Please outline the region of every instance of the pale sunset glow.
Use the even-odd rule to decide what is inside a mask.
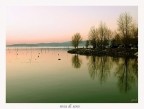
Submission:
[[[88,39],[88,34],[90,29],[93,25],[97,27],[101,21],[106,23],[107,26],[112,30],[116,30],[117,28],[117,20],[120,14],[126,12],[130,14],[132,16],[136,23],[138,22],[137,13],[138,15],[138,10],[137,6],[8,6],[7,9],[7,46],[8,44],[29,43],[38,43],[57,42],[61,42],[70,41],[72,36],[77,32],[79,32],[84,40]]]

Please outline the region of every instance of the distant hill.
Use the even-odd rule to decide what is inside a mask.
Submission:
[[[17,44],[7,45],[7,47],[67,47],[72,46],[71,41],[66,41],[68,42],[56,43],[43,43],[29,44]],[[80,46],[85,46],[86,41],[82,41],[79,45]]]

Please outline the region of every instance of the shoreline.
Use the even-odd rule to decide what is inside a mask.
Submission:
[[[120,57],[128,57],[126,56],[131,57],[138,57],[138,49],[133,49],[127,48],[129,49],[123,48],[108,48],[101,50],[103,49],[98,49],[84,48],[80,48],[76,49],[73,49],[66,51],[71,54],[76,54],[90,56],[105,56]]]

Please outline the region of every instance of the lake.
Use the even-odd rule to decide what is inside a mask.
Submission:
[[[9,103],[129,103],[133,102],[138,103],[138,59],[136,58],[124,57],[126,58],[117,58],[105,56],[87,56],[71,54],[67,53],[68,48],[62,49],[64,48],[7,48],[6,53],[6,102]]]

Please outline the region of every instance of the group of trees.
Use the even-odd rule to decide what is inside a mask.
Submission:
[[[129,47],[130,44],[137,45],[138,43],[138,28],[136,24],[134,22],[132,18],[129,14],[125,13],[123,15],[122,13],[119,17],[118,22],[118,30],[119,34],[118,34],[121,39],[121,40],[127,49],[128,46]]]
[[[89,32],[88,39],[85,45],[87,49],[90,44],[93,48],[93,49],[97,48],[101,48],[102,49],[106,47],[106,46],[111,44],[113,46],[123,45],[126,48],[133,46],[137,47],[138,43],[138,28],[136,23],[134,22],[132,17],[127,13],[122,13],[119,17],[117,21],[118,28],[117,31],[111,31],[107,26],[105,23],[101,22],[97,28],[92,26]],[[78,48],[79,43],[82,41],[82,37],[81,37],[80,33],[76,33],[72,38],[72,45],[76,48]]]
[[[102,49],[107,45],[108,45],[110,39],[112,35],[112,34],[111,30],[107,27],[105,23],[101,22],[98,28],[93,27],[90,29],[89,36],[89,41],[91,45],[92,45],[94,49],[97,47],[102,48]]]

